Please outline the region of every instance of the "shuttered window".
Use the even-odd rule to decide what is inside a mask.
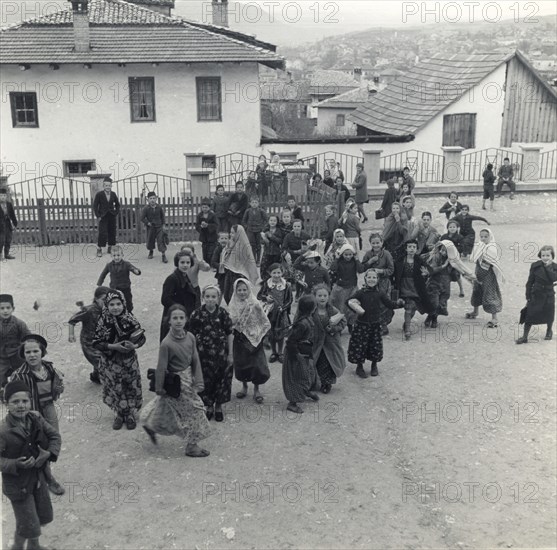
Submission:
[[[197,97],[197,103],[198,121],[222,121],[221,85],[221,81],[220,77],[196,77]]]
[[[337,127],[341,126],[345,126],[345,115],[343,114],[337,114],[336,117],[336,125]]]
[[[443,146],[459,146],[465,149],[475,148],[476,120],[476,113],[462,113],[460,114],[445,115],[443,119]]]
[[[148,122],[155,121],[155,105],[154,82],[154,78],[150,77],[137,78],[129,78],[130,101],[131,109],[131,122]]]

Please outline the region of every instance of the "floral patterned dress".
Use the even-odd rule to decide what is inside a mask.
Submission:
[[[229,353],[228,344],[228,338],[232,331],[232,321],[227,311],[221,307],[217,307],[214,312],[210,312],[205,304],[192,313],[189,322],[189,330],[196,338],[196,344],[202,368],[205,388],[200,395],[205,405],[211,407],[215,404],[220,405],[230,401],[233,372],[233,366],[228,364],[227,358]]]

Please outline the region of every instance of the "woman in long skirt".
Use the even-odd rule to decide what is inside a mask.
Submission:
[[[135,429],[136,425],[135,414],[141,407],[143,402],[141,384],[141,378],[137,356],[136,349],[144,345],[145,337],[141,332],[141,326],[135,317],[128,311],[123,293],[118,290],[112,290],[106,295],[101,315],[96,328],[93,345],[102,352],[99,364],[99,375],[102,386],[103,400],[116,414],[113,424],[113,430],[120,430],[124,423],[129,430]]]
[[[282,374],[283,391],[289,403],[287,409],[292,412],[300,414],[304,411],[298,406],[298,402],[304,401],[308,397],[314,401],[318,401],[319,397],[315,392],[319,387],[319,381],[313,359],[313,349],[314,325],[312,317],[316,307],[315,297],[311,294],[300,297],[296,318],[286,342],[286,350]]]
[[[196,347],[195,336],[185,330],[187,316],[184,306],[175,303],[168,311],[170,330],[160,346],[155,379],[156,396],[144,409],[141,415],[142,425],[154,444],[157,444],[156,434],[165,435],[176,435],[182,438],[186,443],[185,455],[191,457],[208,457],[210,452],[198,446],[198,442],[209,436],[210,430],[203,402],[197,393],[204,391],[203,373]],[[178,397],[170,397],[165,389],[166,374],[178,374],[180,382],[180,393]]]
[[[555,252],[552,246],[546,245],[541,248],[538,255],[540,260],[533,263],[530,268],[529,278],[526,284],[526,293],[527,305],[522,311],[520,322],[525,324],[523,336],[517,340],[516,344],[524,344],[528,342],[528,336],[532,325],[547,324],[545,340],[551,340],[553,336],[552,328],[555,315],[555,286],[557,283],[557,264],[553,261],[555,257]]]
[[[313,316],[315,330],[313,344],[313,358],[321,384],[321,391],[326,394],[330,392],[332,387],[343,373],[346,366],[344,350],[341,343],[340,335],[346,325],[345,316],[336,308],[329,304],[330,290],[325,284],[318,284],[312,289],[316,300],[317,306]]]
[[[484,311],[492,315],[492,320],[487,323],[487,328],[496,328],[498,324],[497,314],[502,311],[502,297],[500,289],[500,285],[504,282],[504,275],[498,263],[498,258],[499,252],[492,233],[490,229],[486,228],[480,231],[480,241],[475,244],[471,255],[471,259],[476,265],[475,273],[476,277],[471,298],[471,304],[473,307],[473,311],[466,314],[466,319],[474,319],[478,316],[479,306],[483,307]]]
[[[271,325],[260,303],[256,298],[251,284],[248,280],[241,278],[234,283],[234,290],[229,306],[229,312],[234,328],[233,355],[235,376],[242,384],[242,390],[235,395],[239,399],[246,398],[248,391],[248,383],[254,383],[254,400],[259,404],[263,403],[264,399],[259,390],[260,385],[265,384],[270,377],[270,373],[264,350],[263,341],[270,329]]]
[[[222,422],[224,418],[222,405],[230,401],[233,371],[233,341],[232,322],[228,313],[224,308],[219,306],[221,299],[221,292],[217,285],[209,285],[204,288],[202,293],[203,305],[191,315],[188,327],[191,332],[195,336],[204,379],[204,390],[201,397],[206,407],[207,418],[210,420],[214,415],[216,422]]]

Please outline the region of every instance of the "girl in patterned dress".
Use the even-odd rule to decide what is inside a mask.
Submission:
[[[99,374],[102,386],[103,400],[116,414],[113,424],[113,430],[119,430],[125,421],[127,429],[132,430],[136,427],[135,413],[142,407],[142,398],[141,379],[137,355],[135,350],[145,344],[145,337],[141,332],[141,327],[138,321],[127,309],[123,292],[116,290],[111,290],[107,295],[104,302],[102,312],[96,328],[93,344],[101,353],[99,364]]]
[[[204,304],[191,315],[188,326],[191,333],[196,337],[197,349],[200,359],[204,382],[204,390],[201,396],[206,408],[206,413],[209,420],[214,416],[217,422],[221,422],[225,419],[222,410],[222,405],[230,401],[233,371],[233,341],[232,322],[228,313],[224,308],[219,306],[221,299],[220,289],[215,285],[208,285],[203,289],[202,296]]]
[[[346,325],[345,316],[329,303],[330,291],[329,287],[324,284],[318,284],[312,289],[316,300],[317,306],[313,314],[314,325],[315,329],[313,343],[313,358],[321,384],[321,391],[326,394],[330,392],[333,384],[337,382],[337,377],[341,376],[345,369],[345,353],[341,343],[340,335]]]
[[[348,353],[348,361],[357,365],[356,374],[361,378],[367,378],[368,376],[363,367],[366,360],[370,360],[372,364],[371,369],[371,376],[378,376],[377,363],[383,359],[383,349],[381,319],[381,309],[380,304],[391,309],[395,309],[404,305],[404,300],[400,299],[396,302],[391,301],[389,297],[378,287],[379,275],[372,269],[368,269],[364,275],[364,282],[363,287],[352,295],[348,302],[349,307],[353,309],[358,315],[358,319],[350,338]]]
[[[314,331],[313,314],[316,307],[315,297],[310,294],[300,297],[296,318],[286,342],[286,352],[283,364],[282,378],[283,390],[288,402],[287,410],[299,414],[303,413],[303,409],[298,406],[298,402],[303,401],[308,397],[314,401],[318,401],[319,397],[315,392],[319,387],[319,381],[312,356]]]
[[[493,234],[490,229],[486,228],[480,231],[480,241],[475,243],[470,258],[476,265],[475,275],[477,280],[474,284],[471,300],[473,311],[465,314],[467,319],[475,319],[478,315],[480,305],[484,310],[492,315],[492,319],[487,324],[487,328],[496,328],[498,324],[497,314],[502,311],[502,298],[500,288],[505,279],[501,268],[498,263],[499,250],[494,238]]]
[[[210,429],[203,402],[198,394],[204,391],[203,375],[197,350],[195,336],[186,330],[187,316],[185,308],[178,303],[169,308],[168,315],[170,330],[161,343],[155,378],[156,397],[146,406],[141,415],[142,425],[153,443],[157,444],[156,434],[167,435],[177,435],[186,441],[185,455],[191,457],[209,457],[209,451],[199,447],[197,443],[210,435]],[[164,384],[167,373],[178,375],[180,380],[180,393],[178,397],[168,396],[164,388]]]
[[[259,404],[263,403],[264,399],[259,390],[259,386],[265,383],[271,377],[264,350],[263,341],[270,329],[271,325],[260,303],[255,296],[251,283],[246,279],[241,278],[235,281],[233,293],[229,306],[229,311],[234,327],[233,351],[235,376],[243,385],[242,390],[235,395],[239,400],[247,397],[249,381],[254,384],[254,400]]]
[[[275,263],[270,266],[268,271],[270,278],[265,280],[257,296],[258,300],[263,302],[263,308],[266,312],[271,325],[270,338],[271,350],[272,352],[268,362],[272,363],[278,361],[282,363],[284,359],[283,352],[284,333],[290,324],[290,310],[293,300],[293,295],[291,285],[283,276],[283,271],[280,264]]]

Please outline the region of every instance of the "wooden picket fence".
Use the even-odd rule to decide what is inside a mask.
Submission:
[[[97,223],[90,200],[50,199],[39,198],[15,202],[14,208],[19,221],[18,226],[14,233],[14,244],[22,244],[44,246],[77,243],[83,244],[97,243]],[[201,206],[201,198],[186,197],[182,199],[161,199],[160,203],[164,207],[170,242],[181,242],[198,239],[198,234],[195,228],[195,221]],[[146,243],[147,231],[141,220],[142,211],[146,204],[137,198],[132,200],[122,199],[117,222],[117,241],[123,243]],[[327,196],[309,189],[307,194],[297,199],[304,212],[306,220],[305,228],[313,238],[319,237],[324,222],[324,206],[330,202]],[[284,200],[269,197],[261,201],[261,206],[270,214],[279,214],[286,205]]]

